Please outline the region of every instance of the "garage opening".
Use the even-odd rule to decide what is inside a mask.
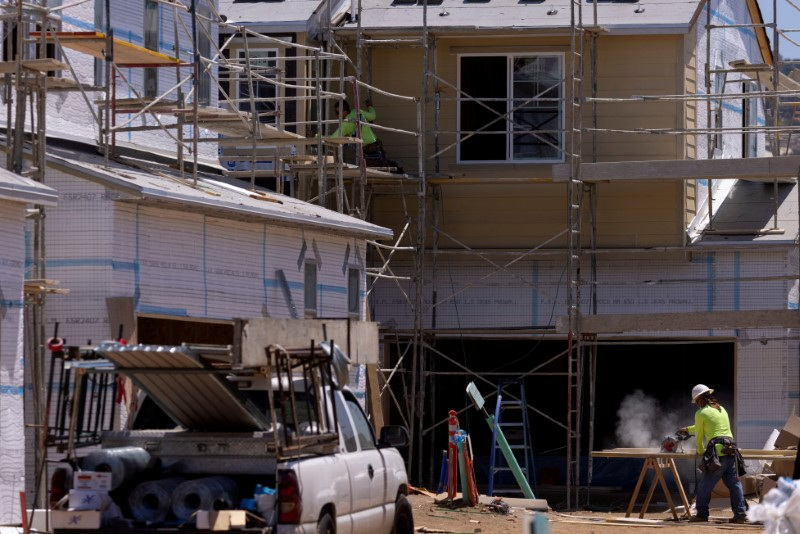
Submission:
[[[422,420],[424,435],[415,445],[420,453],[409,471],[412,479],[423,478],[417,482],[436,489],[441,475],[442,454],[447,448],[447,416],[450,409],[458,411],[459,425],[470,435],[475,461],[475,473],[480,492],[487,490],[492,442],[491,432],[482,414],[475,409],[465,391],[468,382],[474,382],[485,399],[487,412],[494,413],[497,399],[497,383],[504,379],[519,379],[524,385],[528,410],[529,441],[532,454],[529,481],[536,494],[536,486],[565,486],[567,379],[566,343],[562,341],[490,339],[437,339],[427,357],[425,366],[428,373]],[[692,424],[695,408],[690,402],[690,390],[696,383],[704,383],[715,389],[718,398],[735,422],[734,386],[735,344],[732,340],[710,343],[703,340],[649,340],[645,342],[634,340],[598,343],[595,379],[594,433],[590,445],[589,364],[586,360],[582,411],[581,480],[585,484],[588,452],[608,448],[641,446],[635,427],[619,428],[622,423],[630,423],[637,411],[650,410],[651,427],[643,430],[655,443],[681,426]],[[622,460],[605,470],[600,459],[594,459],[593,485],[634,486],[641,466],[639,462],[627,471]],[[402,398],[401,389],[395,389],[395,394]],[[392,388],[401,388],[398,380]]]

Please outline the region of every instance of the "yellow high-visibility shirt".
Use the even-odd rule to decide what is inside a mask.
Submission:
[[[686,428],[689,432],[695,434],[697,453],[703,455],[707,442],[716,437],[726,436],[733,439],[733,434],[731,430],[729,417],[726,411],[722,406],[718,409],[708,405],[695,412],[695,424]],[[721,454],[722,444],[716,444],[717,454]]]
[[[354,137],[356,133],[356,113],[360,111],[361,115],[360,121],[361,137],[364,145],[368,145],[377,142],[377,137],[368,123],[374,121],[376,117],[376,111],[372,105],[366,110],[351,110],[343,120],[341,127],[328,136],[331,137]]]

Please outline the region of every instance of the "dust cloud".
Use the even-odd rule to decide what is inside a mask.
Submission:
[[[670,413],[660,405],[657,400],[644,394],[642,390],[637,390],[623,399],[617,412],[618,420],[615,432],[618,446],[626,448],[660,448],[663,438],[669,435],[674,435],[679,428],[692,424],[693,420],[686,420],[684,415],[677,413]],[[694,438],[682,442],[684,450],[694,449]]]

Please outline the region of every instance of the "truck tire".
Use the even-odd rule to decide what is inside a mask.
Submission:
[[[324,513],[320,518],[317,525],[317,534],[335,534],[335,523],[333,519],[329,513]]]
[[[392,530],[392,534],[414,534],[413,515],[411,506],[407,499],[404,495],[399,495],[396,501],[394,522]]]

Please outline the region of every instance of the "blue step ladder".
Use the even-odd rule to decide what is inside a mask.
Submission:
[[[495,424],[500,427],[517,462],[521,471],[531,486],[535,486],[534,466],[524,382],[520,379],[501,380],[498,384],[497,399],[494,417]],[[488,495],[493,497],[497,491],[503,495],[524,493],[515,480],[511,468],[505,460],[496,439],[496,432],[492,432],[492,439],[493,445],[490,451],[490,457]],[[533,475],[534,482],[530,483]]]

